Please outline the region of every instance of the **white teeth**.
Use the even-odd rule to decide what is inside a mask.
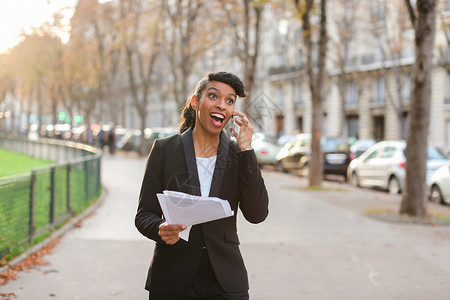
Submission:
[[[224,119],[224,116],[220,114],[214,113],[212,113],[211,116],[221,118],[219,119]]]

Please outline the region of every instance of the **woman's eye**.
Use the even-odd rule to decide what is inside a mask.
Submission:
[[[215,93],[210,93],[209,96],[210,98],[214,99],[218,98],[217,97]]]
[[[235,100],[234,102],[234,99],[230,98],[228,100],[227,98],[227,103],[232,104],[234,104]]]

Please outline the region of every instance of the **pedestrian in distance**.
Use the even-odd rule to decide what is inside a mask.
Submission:
[[[239,247],[236,218],[239,209],[248,222],[259,223],[265,220],[268,214],[268,194],[251,143],[253,127],[246,115],[235,110],[235,103],[238,97],[245,97],[244,85],[237,75],[226,72],[211,72],[198,82],[194,94],[187,101],[181,114],[180,133],[166,138],[155,140],[148,158],[141,188],[135,224],[139,232],[156,243],[145,286],[151,300],[172,299],[249,299],[248,276]],[[180,239],[179,233],[187,228],[184,224],[167,224],[156,196],[165,190],[178,191],[194,195],[217,197],[229,202],[231,209],[235,212],[233,216],[192,226],[187,241]],[[232,133],[236,141],[231,140],[225,133],[224,127],[228,121],[235,117],[240,117],[234,121],[240,126],[240,130]]]
[[[115,128],[113,125],[109,131],[108,136],[108,142],[109,152],[112,156],[113,155],[115,154],[116,146],[116,141]]]

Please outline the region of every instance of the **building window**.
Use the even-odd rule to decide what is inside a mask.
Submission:
[[[347,83],[346,94],[346,105],[351,106],[357,106],[358,102],[358,88],[355,82],[353,80]]]
[[[295,92],[296,90],[295,95],[294,103],[295,107],[302,107],[304,105],[303,100],[303,92],[301,84],[299,84],[294,90]]]
[[[373,102],[376,104],[384,104],[385,102],[385,82],[384,78],[379,78],[375,81],[374,96]]]
[[[278,107],[284,107],[284,94],[283,87],[281,84],[278,88],[278,98],[277,103]]]
[[[276,116],[276,123],[277,137],[280,137],[284,132],[284,116],[280,115]]]
[[[414,29],[409,29],[404,31],[403,36],[403,40],[401,50],[401,56],[405,58],[414,58],[414,54],[415,52],[414,47],[414,43],[415,33]]]
[[[409,113],[405,112],[402,114],[401,125],[401,134],[400,139],[406,139],[406,136],[408,128],[408,114]]]
[[[385,121],[383,116],[374,116],[373,119],[373,137],[377,140],[383,140],[384,138],[384,121]]]
[[[327,114],[325,114],[323,115],[322,126],[322,133],[323,135],[327,135],[328,133],[328,129],[327,125],[328,123],[328,119]]]
[[[359,120],[358,116],[347,116],[347,135],[348,137],[352,137],[359,138]]]
[[[447,150],[450,149],[450,119],[447,119],[446,122],[446,146]]]
[[[445,100],[445,104],[450,104],[450,74],[447,74],[447,80],[446,78],[447,83],[446,85]]]
[[[303,118],[302,116],[298,116],[297,119],[297,127],[299,132],[303,132]]]
[[[445,2],[447,3],[443,2],[445,3],[443,9],[446,13],[447,12],[450,11],[450,2],[448,1]]]
[[[401,99],[403,104],[408,103],[410,102],[411,94],[411,76],[408,74],[403,77],[402,94],[402,99]]]
[[[375,14],[380,20],[384,20],[385,18],[385,16],[386,4],[384,0],[377,0],[379,1],[375,1]]]

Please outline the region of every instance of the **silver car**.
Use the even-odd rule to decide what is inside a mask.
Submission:
[[[433,174],[429,183],[429,196],[430,200],[437,203],[446,204],[450,204],[450,166],[446,165],[441,167]]]
[[[386,190],[392,194],[397,194],[401,192],[403,188],[405,177],[405,169],[406,159],[404,153],[406,145],[406,141],[381,141],[371,147],[360,156],[351,161],[347,170],[347,178],[352,185],[366,187],[376,187]],[[432,175],[439,167],[450,164],[450,160],[441,152],[436,147],[428,146],[427,174],[426,177],[427,183],[429,183]]]
[[[258,132],[253,134],[252,139],[252,148],[254,149],[257,159],[259,166],[267,165],[271,165],[275,166],[277,162],[276,157],[277,154],[280,150],[282,146],[278,144],[277,139],[273,137],[267,135],[263,133]]]

